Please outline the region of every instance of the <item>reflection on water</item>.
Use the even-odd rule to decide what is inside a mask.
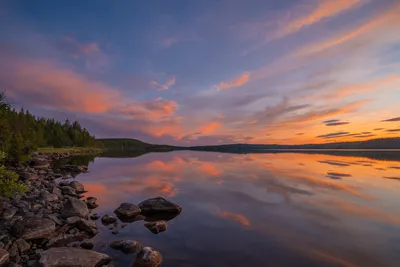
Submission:
[[[351,156],[291,153],[265,154],[235,154],[181,151],[177,152],[148,154],[135,158],[96,158],[89,166],[90,172],[76,177],[84,183],[89,195],[99,198],[97,212],[101,215],[112,212],[121,202],[138,203],[149,197],[162,196],[184,207],[182,213],[170,221],[167,232],[154,235],[144,227],[144,221],[137,221],[120,230],[120,234],[114,236],[105,226],[96,238],[96,250],[108,252],[116,261],[116,266],[127,266],[134,261],[134,255],[126,255],[108,248],[109,241],[120,239],[134,239],[159,250],[164,256],[163,267],[250,266],[328,266],[353,267],[400,266],[400,161],[389,161]]]

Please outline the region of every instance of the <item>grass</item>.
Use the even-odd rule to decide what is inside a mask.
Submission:
[[[100,148],[90,147],[67,147],[59,148],[47,147],[45,148],[39,148],[37,152],[45,154],[54,154],[69,153],[75,155],[83,155],[100,153],[104,151],[104,150]]]

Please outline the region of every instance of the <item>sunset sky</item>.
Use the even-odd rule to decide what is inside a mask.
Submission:
[[[400,0],[290,0],[112,1],[34,1],[6,0],[0,2],[0,90],[5,91],[9,102],[16,108],[23,107],[40,116],[77,120],[97,137],[130,137],[149,142],[179,145],[196,145],[230,143],[284,143],[291,144],[362,140],[378,137],[395,137],[400,135]]]

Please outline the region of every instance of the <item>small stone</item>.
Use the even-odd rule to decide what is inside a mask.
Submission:
[[[111,242],[110,247],[117,250],[121,250],[123,253],[128,254],[132,254],[137,252],[141,250],[142,246],[141,243],[135,240],[119,240]]]
[[[82,241],[80,244],[81,247],[85,249],[89,250],[93,249],[94,245],[94,244],[93,240],[89,239],[85,239],[87,240]]]
[[[107,214],[103,216],[102,219],[101,218],[103,224],[106,225],[111,224],[117,221],[118,219],[115,217],[111,216]]]
[[[162,261],[162,255],[152,247],[144,247],[137,256],[134,263],[133,262],[133,266],[148,267],[157,267],[161,265]]]
[[[47,215],[46,216],[46,217],[52,220],[58,225],[63,225],[63,222],[59,219],[57,214],[49,214]]]
[[[63,195],[76,196],[76,192],[72,187],[68,186],[64,186],[60,187],[61,190]]]
[[[145,224],[145,227],[149,229],[152,233],[157,234],[161,232],[163,232],[167,230],[168,225],[166,221],[158,221],[154,222],[149,222]]]
[[[14,240],[13,246],[15,246],[21,255],[22,254],[23,254],[29,250],[30,250],[30,246],[24,239],[20,238],[15,241]]]
[[[51,194],[54,194],[60,197],[62,194],[62,193],[61,189],[55,186],[56,187],[53,187],[51,192],[53,193]]]
[[[98,207],[99,206],[96,202],[97,200],[98,199],[93,197],[89,197],[86,199],[86,203],[89,209],[94,209]]]
[[[90,234],[91,235],[95,235],[99,232],[97,227],[95,223],[92,221],[91,221],[84,219],[80,219],[77,224],[77,225],[79,229],[84,231]]]
[[[52,194],[45,190],[41,193],[40,198],[40,199],[48,202],[52,202],[57,201],[59,200],[59,196],[55,194]]]
[[[77,224],[78,222],[78,220],[79,222],[81,218],[77,216],[75,216],[67,218],[67,224],[72,226]]]
[[[3,211],[2,216],[3,219],[8,220],[12,219],[12,218],[16,213],[18,210],[18,209],[13,207],[8,209],[7,209]]]

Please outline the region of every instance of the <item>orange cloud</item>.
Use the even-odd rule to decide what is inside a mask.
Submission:
[[[216,131],[217,129],[221,128],[221,124],[217,122],[211,122],[199,128],[199,132],[200,131],[204,134],[209,134]]]
[[[244,227],[248,227],[250,226],[250,222],[248,218],[243,215],[235,213],[229,212],[221,212],[220,215],[223,218],[234,221],[238,223]]]
[[[328,18],[333,17],[342,13],[357,6],[361,1],[359,0],[323,0],[318,2],[317,6],[309,13],[287,24],[278,35],[278,37],[282,37],[289,34],[296,32],[307,26],[309,26],[318,22],[321,20]]]
[[[251,74],[246,72],[235,78],[233,80],[222,82],[219,84],[217,86],[218,89],[227,89],[241,86],[248,82]]]
[[[166,83],[165,84],[161,84],[156,81],[151,81],[151,85],[155,86],[156,87],[160,90],[168,90],[171,86],[175,84],[176,80],[176,77],[174,76],[170,78],[166,81]]]

